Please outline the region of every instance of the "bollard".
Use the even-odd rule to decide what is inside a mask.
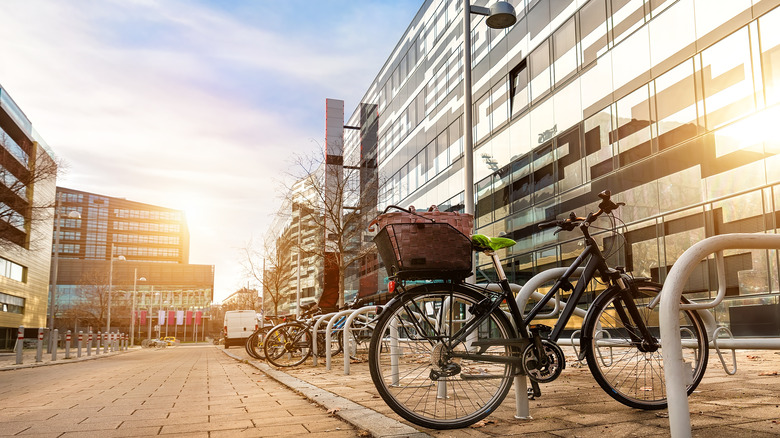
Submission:
[[[36,362],[41,362],[42,360],[42,350],[44,335],[44,328],[39,328],[38,331],[37,349],[36,354]]]
[[[98,333],[96,335],[96,353],[98,356],[101,352],[102,333],[99,330]]]
[[[70,359],[71,338],[71,330],[66,331],[65,346],[65,359]]]
[[[87,346],[87,356],[91,356],[92,344],[92,332],[91,329],[88,333]]]
[[[15,349],[16,351],[16,364],[23,364],[23,352],[24,330],[24,326],[19,326],[17,340]]]
[[[57,359],[58,344],[59,338],[58,329],[54,329],[52,333],[52,361],[56,361]]]
[[[77,352],[77,356],[79,359],[82,355],[82,349],[83,335],[83,331],[79,331],[78,335]]]
[[[109,347],[110,333],[103,333],[103,353],[106,354],[109,352]]]

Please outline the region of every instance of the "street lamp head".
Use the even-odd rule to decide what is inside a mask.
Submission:
[[[77,211],[73,210],[69,212],[67,216],[72,219],[81,219],[81,214]]]
[[[516,14],[512,5],[505,1],[498,1],[490,7],[490,14],[486,20],[486,23],[488,27],[496,29],[503,29],[512,26],[516,21]]]
[[[146,278],[145,277],[141,277],[136,280],[140,281],[146,281]]]

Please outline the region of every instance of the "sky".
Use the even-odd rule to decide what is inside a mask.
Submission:
[[[248,242],[261,240],[280,205],[282,184],[292,163],[292,154],[317,151],[325,141],[325,98],[345,100],[345,117],[349,118],[420,7],[423,1],[399,0],[0,0],[0,84],[29,118],[37,132],[66,165],[58,186],[185,211],[190,229],[190,263],[215,265],[215,301],[220,301],[243,286],[259,287],[246,276],[241,265]]]

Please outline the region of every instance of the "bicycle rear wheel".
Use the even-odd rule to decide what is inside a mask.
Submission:
[[[492,312],[480,325],[470,327],[464,342],[456,341],[467,325],[490,308],[478,303],[488,304],[486,296],[462,286],[439,283],[420,286],[404,293],[384,308],[374,330],[369,349],[369,363],[372,379],[381,397],[398,415],[415,424],[434,429],[449,429],[466,427],[489,415],[500,405],[510,388],[513,380],[513,364],[487,360],[492,356],[517,356],[516,348],[501,344],[501,340],[516,338],[514,328],[502,311]],[[458,357],[465,353],[473,353],[476,357]]]
[[[652,336],[648,339],[643,337],[637,328],[637,322],[629,313],[626,307],[626,294],[617,288],[609,289],[601,294],[594,302],[583,325],[581,341],[591,373],[604,391],[616,400],[630,407],[649,410],[667,408],[667,403],[663,359],[660,341],[659,318],[659,306],[651,310],[647,306],[661,290],[661,284],[642,282],[630,295],[644,324]],[[708,358],[708,341],[706,331],[696,311],[680,311],[679,319],[683,348],[683,360],[691,366],[691,376],[687,390],[689,396],[703,378]]]
[[[312,337],[307,327],[300,323],[294,322],[274,327],[270,330],[265,338],[263,347],[267,361],[273,365],[279,367],[290,367],[300,365],[311,355]]]

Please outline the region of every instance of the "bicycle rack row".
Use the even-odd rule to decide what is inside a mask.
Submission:
[[[352,349],[352,344],[354,339],[352,335],[353,325],[356,320],[366,324],[370,319],[362,316],[370,314],[377,314],[382,306],[366,306],[356,309],[349,309],[338,312],[334,312],[319,316],[312,329],[314,333],[320,333],[320,328],[323,322],[327,321],[325,332],[325,355],[326,369],[331,371],[332,361],[332,355],[331,344],[333,333],[338,332],[342,336],[344,350],[343,355],[344,375],[350,375],[350,360]],[[318,359],[319,355],[317,342],[315,340],[312,347],[313,366],[318,366]]]
[[[660,331],[664,362],[664,372],[668,405],[670,432],[672,437],[691,437],[690,414],[686,388],[678,314],[681,309],[696,309],[697,311],[714,307],[724,299],[726,286],[723,251],[730,249],[780,249],[780,235],[766,234],[726,234],[707,238],[695,244],[685,251],[671,268],[660,295]],[[681,304],[682,290],[693,271],[701,261],[713,253],[716,255],[719,289],[717,296],[713,301],[703,303]],[[722,345],[727,348],[780,348],[780,341],[776,339],[718,339],[721,329],[716,327],[713,331],[713,343],[718,351],[722,364],[726,367],[718,347]],[[735,360],[733,372],[737,372]]]

